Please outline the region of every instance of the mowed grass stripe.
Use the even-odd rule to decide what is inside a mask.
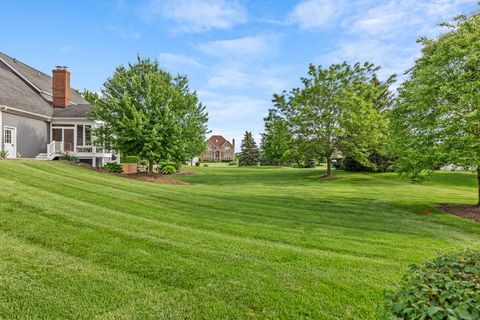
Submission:
[[[62,185],[61,189],[64,190],[63,188],[64,188]],[[359,242],[357,238],[356,242]],[[361,240],[359,244],[361,244],[362,241]],[[269,239],[267,238],[263,237],[265,238],[263,239]],[[172,212],[171,210],[170,212]],[[68,183],[67,182],[67,184],[68,184]],[[205,226],[204,225],[204,227],[205,227]],[[277,240],[278,240],[278,239],[277,238]],[[308,244],[307,243],[307,245],[308,245]],[[347,252],[348,252],[348,251],[347,250]]]
[[[27,318],[137,318],[142,319],[168,318],[177,319],[194,318],[373,319],[380,304],[384,288],[400,277],[409,264],[431,256],[437,249],[442,251],[471,246],[479,247],[479,224],[433,212],[429,217],[414,212],[438,200],[448,201],[464,191],[475,192],[471,177],[462,173],[436,176],[425,186],[414,186],[397,178],[390,184],[388,175],[340,174],[338,181],[320,181],[314,179],[322,172],[287,169],[193,168],[199,175],[178,178],[191,182],[191,186],[160,185],[130,180],[60,163],[9,161],[0,163],[0,241],[8,238],[11,244],[0,249],[0,256],[10,257],[11,265],[0,264],[0,295],[12,298],[0,303],[0,316],[23,316]],[[86,282],[74,272],[75,263],[94,271]],[[65,259],[65,264],[45,269],[44,255],[46,262]],[[123,289],[124,295],[121,300],[129,303],[111,303]],[[34,270],[34,277],[21,278],[28,270]],[[84,298],[89,287],[94,298]],[[416,194],[410,203],[406,191]],[[27,250],[13,250],[14,243]],[[459,199],[472,199],[468,193]],[[76,293],[79,284],[85,289]],[[102,285],[95,284],[103,277]],[[32,297],[33,304],[25,302]],[[68,302],[71,308],[62,308]],[[139,298],[143,291],[146,299]]]

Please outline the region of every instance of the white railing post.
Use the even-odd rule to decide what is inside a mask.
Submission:
[[[63,155],[64,151],[64,141],[60,141],[60,151]]]

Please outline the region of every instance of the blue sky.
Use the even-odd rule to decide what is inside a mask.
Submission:
[[[209,128],[215,133],[240,140],[245,130],[252,131],[257,138],[263,129],[263,118],[271,104],[271,94],[299,85],[299,78],[305,75],[309,63],[325,65],[346,60],[352,63],[366,60],[382,66],[381,77],[394,73],[401,74],[411,66],[420,49],[415,40],[420,36],[433,37],[441,31],[437,24],[459,14],[471,12],[477,7],[474,0],[428,0],[382,1],[364,0],[352,1],[342,0],[264,1],[242,0],[180,0],[98,1],[94,0],[62,1],[47,0],[41,1],[4,1],[1,6],[0,33],[0,50],[47,73],[56,65],[67,65],[72,73],[72,87],[97,91],[117,66],[135,60],[137,53],[145,57],[158,58],[163,67],[173,73],[188,74],[191,88],[196,90],[209,111]]]

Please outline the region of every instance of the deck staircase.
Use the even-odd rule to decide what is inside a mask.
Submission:
[[[54,159],[57,155],[53,154],[48,155],[47,153],[39,153],[35,158],[35,160],[46,161],[50,161]]]

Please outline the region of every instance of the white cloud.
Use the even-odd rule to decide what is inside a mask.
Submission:
[[[238,89],[259,88],[263,89],[270,94],[288,89],[290,84],[288,80],[293,68],[292,66],[285,66],[265,67],[250,65],[241,66],[235,65],[220,65],[215,68],[213,73],[207,81],[206,87],[213,89],[229,88],[230,89]]]
[[[297,24],[301,29],[310,30],[321,29],[338,17],[343,9],[343,0],[305,0],[300,2],[287,17],[287,23],[292,24]]]
[[[151,0],[149,4],[143,11],[143,16],[150,20],[155,20],[159,19],[163,20],[172,21],[175,23],[174,31],[191,32],[202,32],[214,29],[226,29],[240,23],[247,22],[247,13],[244,7],[238,1],[216,0]]]
[[[72,45],[65,45],[58,47],[59,54],[60,53],[64,54],[73,52],[77,50],[77,47],[76,47]]]
[[[420,54],[421,46],[414,41],[421,36],[437,36],[443,30],[437,27],[438,23],[449,20],[455,15],[461,13],[460,8],[467,0],[404,0],[390,1],[378,4],[370,0],[359,2],[356,6],[350,7],[349,17],[343,20],[341,24],[344,30],[338,38],[336,48],[330,53],[319,58],[317,62],[324,63],[340,62],[345,60],[351,63],[369,61],[382,66],[379,76],[384,77],[394,73],[398,74],[401,82],[403,73],[413,66],[415,58]]]
[[[194,67],[199,68],[204,67],[198,61],[194,59],[184,55],[169,53],[164,52],[159,54],[158,58],[161,65],[165,64],[166,65],[172,67]]]
[[[139,40],[141,37],[141,33],[135,30],[133,27],[129,26],[123,27],[125,26],[117,26],[111,25],[106,28],[112,33],[112,34],[118,37],[122,38],[126,40]]]
[[[245,58],[255,56],[263,56],[273,54],[275,54],[277,50],[277,39],[279,38],[273,35],[270,36],[247,36],[242,38],[227,40],[220,40],[203,43],[197,46],[197,48],[206,54],[217,57],[232,58],[230,57]]]

